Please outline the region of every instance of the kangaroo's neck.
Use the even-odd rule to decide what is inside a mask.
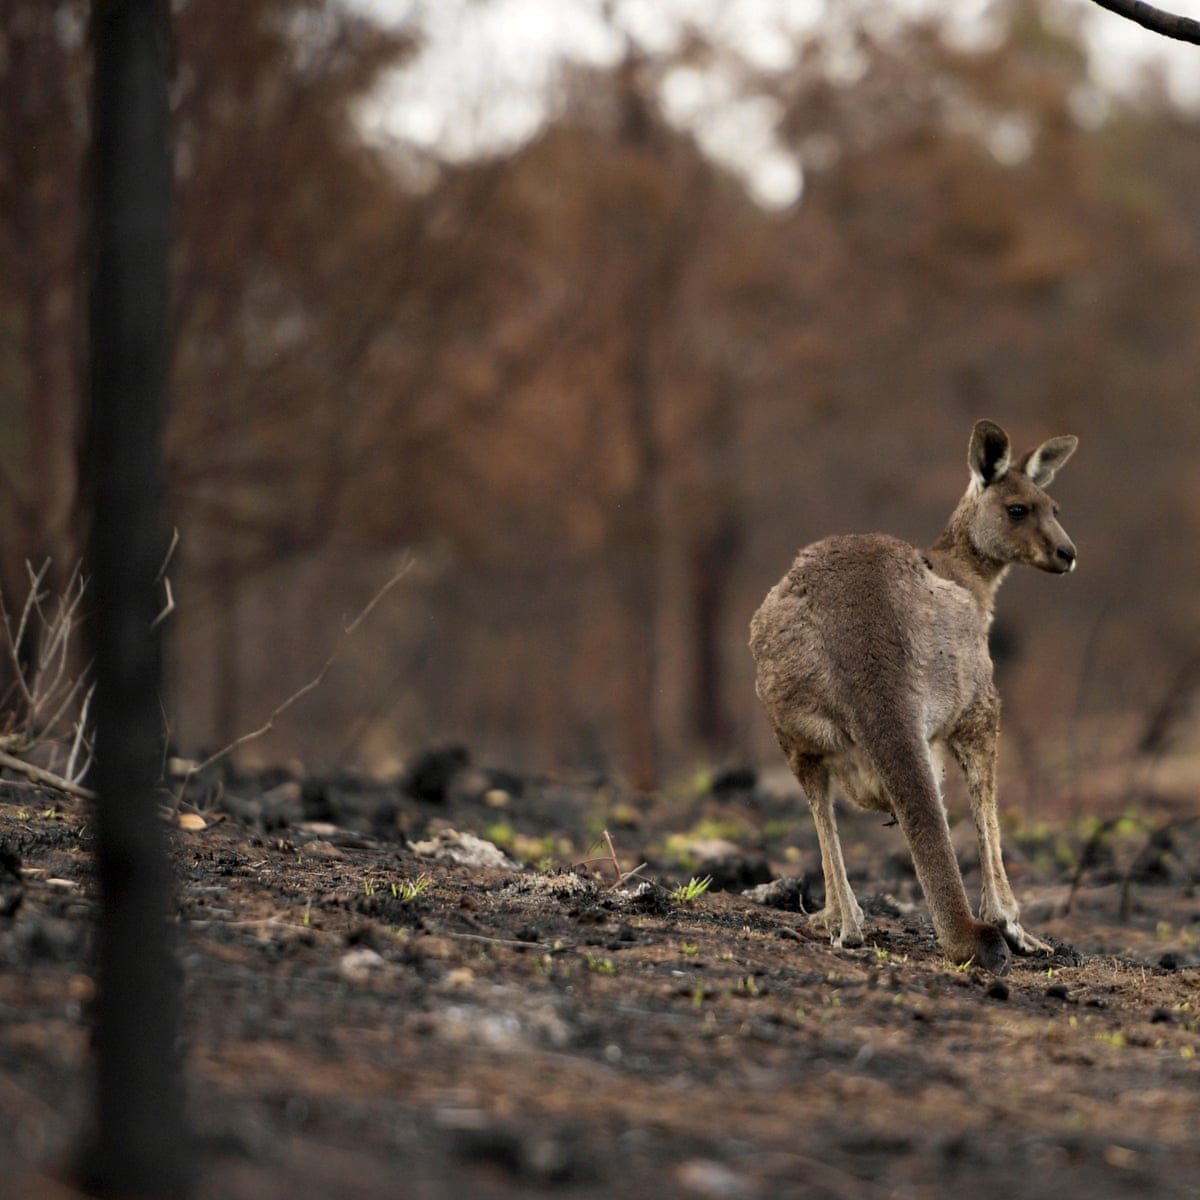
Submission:
[[[953,514],[947,526],[927,552],[936,573],[965,588],[974,598],[985,621],[990,622],[994,609],[996,593],[1007,572],[1008,564],[983,555],[975,545],[970,535],[970,498],[966,497]]]

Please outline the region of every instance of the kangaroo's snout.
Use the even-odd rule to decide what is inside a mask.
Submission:
[[[1068,543],[1058,547],[1055,552],[1056,568],[1060,573],[1069,573],[1075,569],[1077,561],[1077,553],[1075,547]]]

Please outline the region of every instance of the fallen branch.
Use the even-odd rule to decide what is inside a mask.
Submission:
[[[318,688],[331,669],[348,639],[390,590],[405,577],[412,568],[413,560],[409,559],[380,589],[349,625],[345,626],[337,643],[319,672],[311,679],[276,707],[261,726],[240,736],[199,763],[190,765],[181,784],[175,803],[176,811],[181,806],[190,782],[196,775],[235,752],[248,743],[266,735],[273,730],[275,721],[302,698]]]
[[[78,799],[93,800],[97,796],[92,790],[0,750],[0,767],[4,767],[23,774],[32,781]]]
[[[499,938],[465,932],[449,931],[438,931],[433,936],[451,939],[476,942],[493,945],[523,949],[531,948],[536,949],[550,950],[554,948],[554,943],[542,942],[518,939],[511,939]]]

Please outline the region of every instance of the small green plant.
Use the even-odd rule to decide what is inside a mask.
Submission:
[[[307,901],[302,916],[302,923],[305,928],[310,927],[311,915],[311,901]]]
[[[30,818],[28,812],[23,809],[19,809],[17,815],[17,819],[23,821],[28,821]]]
[[[375,890],[375,886],[373,882],[369,880],[364,882],[364,892],[367,897],[373,897]]]
[[[698,945],[685,942],[681,945],[682,952],[686,956],[695,956],[698,952]]]
[[[589,953],[587,955],[587,965],[589,970],[598,974],[611,976],[616,974],[616,968],[611,958],[598,958]]]
[[[404,903],[410,902],[425,892],[433,883],[432,877],[425,873],[415,879],[402,881],[398,884],[392,883],[392,896]]]
[[[701,897],[708,891],[712,881],[711,876],[707,876],[702,879],[693,876],[687,884],[678,886],[671,894],[671,899],[678,903],[692,903]]]

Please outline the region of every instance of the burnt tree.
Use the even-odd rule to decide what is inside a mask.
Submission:
[[[90,251],[90,408],[86,466],[91,514],[89,565],[94,587],[94,613],[90,632],[96,672],[98,870],[102,895],[97,941],[98,997],[94,1042],[96,1057],[96,1124],[82,1164],[82,1183],[91,1194],[124,1197],[178,1197],[187,1194],[190,1162],[184,1130],[178,1043],[178,979],[169,914],[171,878],[156,797],[163,729],[159,706],[162,652],[155,626],[156,580],[165,546],[161,522],[161,450],[166,390],[170,164],[168,148],[167,47],[169,12],[162,0],[96,0],[92,12],[93,76],[93,220]]]

